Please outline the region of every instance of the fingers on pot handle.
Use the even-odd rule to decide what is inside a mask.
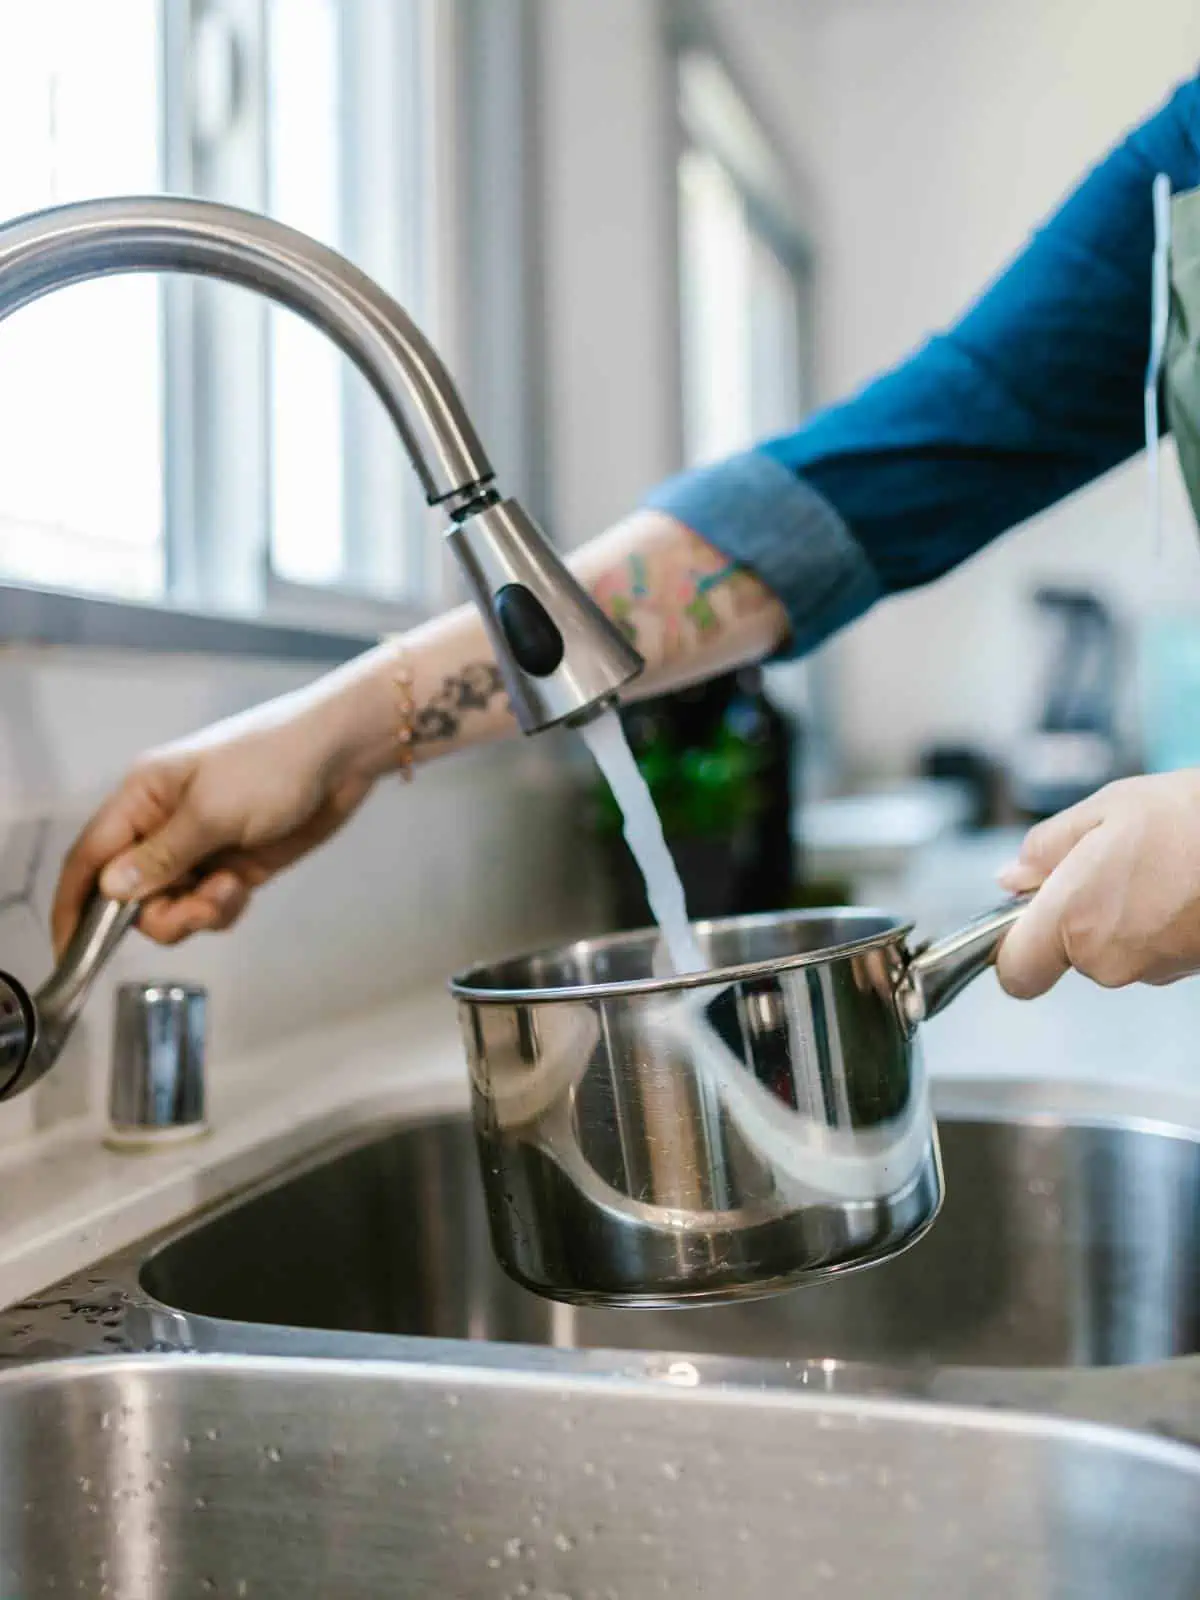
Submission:
[[[1032,894],[1025,894],[1014,898],[974,919],[945,937],[931,942],[918,949],[908,965],[901,992],[901,1005],[907,1020],[913,1025],[932,1017],[945,1008],[966,986],[993,964],[1004,937],[1032,899]]]

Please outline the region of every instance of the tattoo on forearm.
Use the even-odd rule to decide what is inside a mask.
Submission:
[[[664,662],[678,656],[689,643],[716,633],[724,620],[743,615],[761,592],[761,585],[736,561],[708,571],[694,562],[670,563],[651,577],[645,555],[637,552],[597,582],[594,590],[597,601],[636,647],[649,650]]]
[[[760,581],[735,562],[706,569],[702,551],[695,560],[674,553],[666,560],[636,552],[592,585],[595,599],[630,640],[654,664],[666,663],[729,623],[761,606],[768,597]],[[468,713],[487,713],[506,692],[496,663],[478,660],[443,678],[440,688],[416,711],[413,720],[413,746],[451,742],[459,736]]]
[[[460,731],[464,715],[470,712],[485,712],[505,691],[499,668],[492,662],[476,662],[444,678],[440,689],[416,712],[413,723],[414,744],[437,743],[454,739]]]

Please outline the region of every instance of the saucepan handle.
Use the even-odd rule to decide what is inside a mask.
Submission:
[[[1004,937],[1033,897],[1027,894],[1013,899],[981,915],[943,938],[929,942],[914,953],[906,969],[899,993],[901,1009],[907,1021],[913,1026],[934,1016],[948,1005],[961,991],[994,962]]]

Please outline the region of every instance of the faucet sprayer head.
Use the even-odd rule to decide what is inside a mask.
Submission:
[[[527,734],[558,724],[585,722],[614,702],[620,689],[643,669],[641,658],[561,561],[533,521],[515,500],[492,499],[459,521],[446,535],[487,629],[518,723]]]

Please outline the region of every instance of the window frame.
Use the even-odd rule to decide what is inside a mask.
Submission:
[[[669,119],[668,213],[671,219],[671,245],[678,281],[683,263],[677,178],[683,153],[690,144],[717,158],[739,193],[752,225],[792,273],[797,289],[797,347],[802,363],[799,386],[802,414],[795,419],[796,427],[820,403],[820,373],[816,336],[819,283],[815,225],[809,212],[805,187],[780,156],[782,146],[761,114],[716,26],[696,0],[664,0],[665,96]],[[819,652],[802,660],[766,666],[766,691],[794,714],[796,706],[804,706],[806,765],[796,779],[799,805],[814,788],[821,789],[836,745],[833,678],[835,669],[828,651]],[[708,58],[719,70],[750,115],[768,156],[765,162],[709,130],[709,136],[687,122],[681,102],[681,63],[689,53]],[[681,464],[685,453],[685,408],[684,305],[680,294],[676,334],[677,447]]]
[[[272,572],[270,562],[267,300],[197,278],[163,276],[166,601],[145,604],[0,581],[0,638],[15,643],[267,656],[335,663],[444,607],[457,587],[440,547],[435,513],[427,507],[383,409],[359,384],[353,406],[365,397],[376,413],[361,432],[388,437],[388,460],[376,449],[369,478],[355,425],[345,477],[359,503],[347,526],[366,526],[374,508],[407,500],[411,516],[428,519],[428,541],[420,595],[389,599],[335,586],[292,583]],[[527,490],[541,480],[538,395],[513,397],[512,328],[530,337],[530,300],[538,255],[530,174],[535,61],[533,0],[412,0],[422,38],[421,85],[425,138],[385,164],[421,217],[422,246],[416,297],[402,294],[456,376],[486,439],[492,419],[519,418],[499,442],[506,489]],[[262,211],[266,194],[263,0],[161,0],[163,190],[176,193],[219,194],[227,202]],[[194,133],[195,22],[204,15],[228,20],[239,42],[235,79],[243,95],[235,125],[207,144]],[[371,18],[395,9],[389,0],[355,0],[363,50],[369,50]],[[481,68],[500,49],[521,74],[515,89]],[[484,223],[472,213],[478,196],[500,193],[512,202],[506,210],[493,201]],[[342,54],[342,76],[358,79],[352,48]],[[215,471],[213,463],[235,459],[237,473]],[[507,271],[490,270],[503,257]],[[355,259],[354,237],[344,247]]]
[[[792,281],[796,302],[795,344],[801,360],[796,382],[802,410],[795,420],[796,427],[816,404],[818,382],[815,340],[816,314],[816,253],[811,229],[798,195],[802,191],[780,154],[780,143],[765,124],[715,26],[691,0],[666,0],[665,27],[670,121],[670,161],[672,253],[678,275],[683,268],[678,176],[683,156],[690,147],[717,161],[744,206],[748,226],[773,253]],[[732,92],[748,120],[746,129],[722,128],[716,119],[690,118],[683,103],[683,76],[689,58],[710,63]],[[676,327],[676,392],[678,400],[678,451],[681,461],[685,458],[686,310],[681,292]]]

